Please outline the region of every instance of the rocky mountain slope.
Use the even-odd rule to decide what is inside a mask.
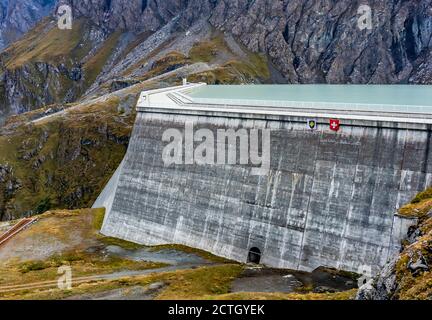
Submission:
[[[77,15],[88,17],[107,30],[126,29],[136,31],[157,31],[175,18],[179,28],[188,28],[201,20],[207,21],[215,28],[233,36],[252,51],[266,53],[280,70],[288,82],[313,83],[320,82],[343,83],[397,83],[401,82],[426,83],[431,81],[432,15],[432,1],[428,0],[403,1],[401,0],[369,1],[372,11],[372,30],[360,30],[358,26],[359,15],[358,10],[364,1],[326,1],[316,0],[310,1],[236,0],[232,1],[220,0],[182,0],[114,1],[94,0],[90,2],[71,0],[61,0],[72,6]]]
[[[25,33],[35,26],[42,18],[48,16],[52,11],[56,3],[56,0],[0,0],[0,49],[15,41]]]
[[[407,205],[400,210],[400,214],[419,219],[418,225],[411,228],[407,239],[399,256],[390,261],[377,277],[363,286],[359,291],[357,295],[358,300],[432,300],[432,188],[420,194],[414,199],[412,203]]]
[[[0,53],[0,117],[21,113],[56,103],[68,103],[114,91],[154,77],[163,77],[173,84],[184,76],[190,76],[194,79],[209,79],[209,82],[223,82],[230,83],[271,81],[266,56],[251,52],[239,44],[231,37],[226,37],[204,20],[196,24],[186,31],[180,27],[174,18],[155,31],[144,28],[140,30],[129,30],[109,29],[92,17],[85,17],[75,10],[75,18],[72,30],[58,30],[55,18],[45,20],[24,37]]]
[[[0,107],[8,114],[22,114],[8,120],[0,133],[0,173],[0,220],[7,220],[44,211],[48,208],[78,208],[90,206],[124,156],[134,119],[132,109],[141,90],[181,83],[181,77],[188,75],[191,81],[205,80],[210,82],[231,83],[271,81],[266,56],[251,52],[231,38],[225,37],[207,23],[197,24],[187,32],[179,31],[170,23],[160,31],[137,34],[129,32],[109,31],[84,17],[77,17],[72,30],[59,30],[54,20],[48,19],[0,54],[0,69],[3,68],[3,80],[0,84]],[[60,114],[41,122],[32,120],[65,109]]]

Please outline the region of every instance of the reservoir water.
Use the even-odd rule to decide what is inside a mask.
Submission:
[[[292,102],[297,107],[309,108],[324,107],[335,109],[373,111],[420,112],[432,113],[432,86],[428,85],[227,85],[222,86],[216,85],[198,87],[187,94],[198,103],[233,103],[243,105],[252,105],[282,107],[289,107]]]

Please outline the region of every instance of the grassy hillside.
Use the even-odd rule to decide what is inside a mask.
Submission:
[[[398,285],[397,289],[394,293],[394,298],[406,300],[419,299],[424,300],[432,298],[432,204],[432,187],[427,190],[419,194],[412,202],[401,209],[400,213],[407,216],[416,217],[420,220],[416,229],[412,231],[411,237],[413,241],[405,243],[404,249],[399,257],[395,267],[395,273]],[[412,266],[417,262],[421,262],[422,267],[418,268]]]
[[[4,109],[8,113],[19,113],[36,109],[49,104],[58,103],[73,102],[80,98],[93,83],[107,62],[116,47],[119,37],[119,33],[108,35],[103,35],[100,30],[89,21],[81,18],[75,22],[73,30],[61,30],[57,28],[55,22],[47,18],[20,40],[13,44],[0,54],[0,69],[5,75],[4,80],[0,84],[0,109]],[[98,38],[93,35],[101,33]]]
[[[11,168],[8,177],[0,181],[0,220],[17,218],[20,216],[41,213],[51,208],[77,208],[90,206],[111,176],[123,158],[126,151],[134,120],[134,112],[125,114],[120,105],[126,101],[114,96],[103,102],[94,102],[75,106],[63,116],[51,118],[44,122],[36,124],[23,123],[12,129],[4,128],[4,134],[0,136],[0,166]],[[135,100],[129,101],[125,97],[127,103],[133,104]],[[12,180],[15,187],[10,188]]]
[[[82,60],[91,49],[91,42],[83,43],[82,38],[89,26],[85,20],[78,20],[74,25],[73,30],[61,30],[55,27],[55,23],[48,19],[46,19],[20,40],[8,47],[2,54],[4,58],[6,68],[12,69],[21,67],[26,64],[32,62],[40,62],[65,63]]]

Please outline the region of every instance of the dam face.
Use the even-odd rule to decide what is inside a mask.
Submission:
[[[342,125],[340,132],[329,131],[329,118],[316,117],[318,124],[317,130],[310,130],[307,125],[307,117],[291,115],[278,116],[229,113],[215,111],[144,109],[139,111],[127,154],[121,166],[105,192],[105,199],[99,199],[97,205],[108,207],[102,230],[103,234],[146,245],[180,244],[204,250],[240,262],[259,262],[268,266],[309,271],[322,266],[357,272],[368,269],[374,274],[386,263],[389,257],[398,253],[402,241],[414,220],[404,218],[396,214],[397,210],[430,184],[432,178],[431,147],[431,133],[429,125],[365,120],[341,119]],[[185,123],[193,123],[196,130],[206,128],[216,134],[218,129],[271,129],[271,160],[268,175],[252,176],[253,165],[165,165],[162,156],[167,143],[162,141],[163,133],[170,128],[185,132]]]

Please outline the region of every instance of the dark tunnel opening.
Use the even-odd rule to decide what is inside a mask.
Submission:
[[[262,254],[260,249],[256,247],[254,247],[250,249],[248,256],[248,263],[256,264],[260,264],[261,260]]]

